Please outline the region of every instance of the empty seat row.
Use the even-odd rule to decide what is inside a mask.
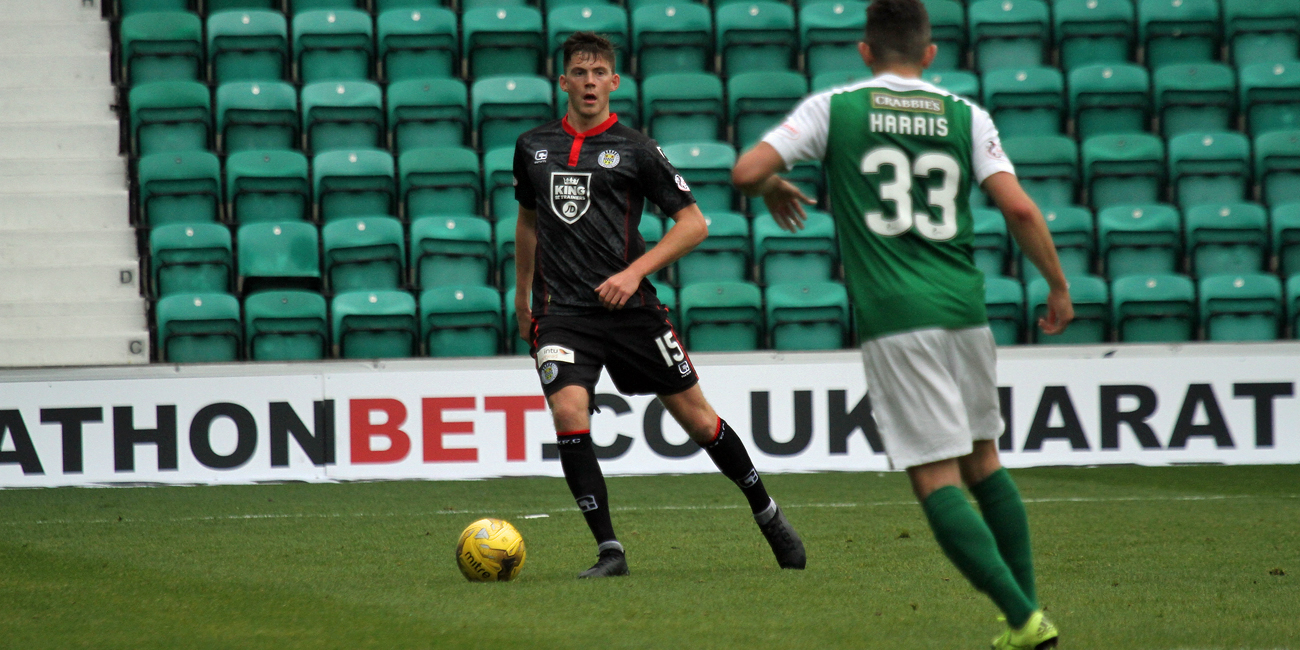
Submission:
[[[234,295],[217,292],[178,293],[161,298],[155,307],[159,360],[170,362],[211,362],[239,360],[280,361],[330,358],[397,358],[424,355],[436,357],[490,356],[502,352],[527,353],[527,345],[516,336],[513,288],[504,294],[484,286],[442,286],[425,290],[417,296],[401,290],[349,291],[328,299],[316,292],[301,290],[269,290],[246,295],[242,305]],[[851,329],[847,293],[842,285],[832,282],[790,283],[769,286],[766,290],[744,282],[705,282],[677,290],[658,288],[661,298],[679,318],[677,325],[684,343],[691,352],[756,349],[769,343],[776,350],[836,349],[845,346]]]
[[[1003,146],[1024,187],[1037,202],[1048,207],[1085,203],[1099,210],[1116,205],[1170,201],[1186,208],[1198,205],[1258,200],[1271,206],[1300,201],[1300,129],[1265,133],[1252,140],[1237,132],[1188,133],[1173,137],[1167,142],[1151,134],[1118,134],[1095,136],[1085,141],[1081,147],[1065,136],[1024,136],[1004,139]]]
[[[399,153],[418,147],[475,145],[483,151],[513,145],[520,133],[565,114],[568,97],[551,82],[538,76],[504,76],[479,79],[471,89],[456,79],[425,79],[390,84],[385,92],[373,82],[323,82],[306,85],[300,93],[284,82],[233,82],[220,85],[213,94],[198,82],[166,81],[137,85],[128,95],[131,151],[136,155],[204,148],[225,153],[251,149],[300,149],[311,152],[354,147],[389,148]],[[730,128],[741,148],[754,144],[807,93],[807,82],[797,73],[754,73],[733,76],[725,86],[718,77],[704,73],[658,74],[640,86],[628,79],[611,97],[611,108],[629,128],[643,126],[662,144],[689,141],[725,140]]]
[[[1196,281],[1178,274],[1129,275],[1109,283],[1097,276],[1067,275],[1076,318],[1064,333],[1048,336],[1037,329],[1036,322],[1046,314],[1047,282],[1040,278],[1025,285],[1010,278],[987,278],[986,299],[991,328],[999,345],[1022,343],[1059,344],[1105,343],[1112,340],[1123,342],[1170,343],[1198,340],[1221,341],[1264,341],[1280,339],[1289,328],[1294,336],[1300,336],[1300,276],[1292,277],[1285,285],[1274,276],[1262,274],[1229,274],[1208,276]]]
[[[1117,206],[1101,210],[1095,219],[1086,209],[1075,207],[1044,207],[1044,215],[1066,274],[1104,274],[1113,280],[1130,275],[1186,273],[1196,277],[1235,273],[1261,273],[1270,270],[1275,257],[1278,274],[1285,279],[1300,274],[1300,202],[1276,206],[1270,216],[1261,205],[1246,203],[1227,203],[1196,206],[1181,214],[1173,206],[1156,204]],[[1014,268],[1026,282],[1040,277],[1035,267],[1022,257],[1008,237],[1005,221],[997,211],[978,209],[973,212],[975,222],[974,253],[976,265],[989,276],[1007,275]]]

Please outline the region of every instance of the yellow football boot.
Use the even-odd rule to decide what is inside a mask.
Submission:
[[[1044,650],[1057,647],[1059,633],[1056,627],[1039,610],[1034,612],[1022,627],[1018,629],[1009,629],[993,640],[992,645],[993,650]]]

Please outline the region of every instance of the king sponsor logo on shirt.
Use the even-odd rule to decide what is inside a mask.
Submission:
[[[572,224],[582,217],[590,206],[590,181],[591,173],[565,172],[551,172],[551,206],[554,214],[566,223]]]

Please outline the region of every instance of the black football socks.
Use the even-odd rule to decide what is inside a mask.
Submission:
[[[743,443],[733,429],[719,417],[717,431],[713,440],[701,445],[724,476],[736,483],[745,496],[760,525],[764,524],[775,515],[775,505],[766,491],[761,479],[752,462]],[[770,512],[764,519],[759,516]]]
[[[621,550],[614,533],[609,510],[606,484],[593,447],[589,429],[557,433],[557,445],[565,478],[573,496],[601,550],[617,547]]]

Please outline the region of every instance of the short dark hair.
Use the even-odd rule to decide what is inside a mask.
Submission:
[[[900,63],[920,64],[931,41],[931,26],[927,11],[921,0],[872,0],[867,9],[865,39],[875,59],[885,64]]]
[[[607,60],[612,68],[615,64],[616,47],[610,40],[591,31],[580,31],[572,34],[563,44],[562,74],[567,73],[568,67],[572,59],[579,54],[587,54],[595,58],[603,58]]]

